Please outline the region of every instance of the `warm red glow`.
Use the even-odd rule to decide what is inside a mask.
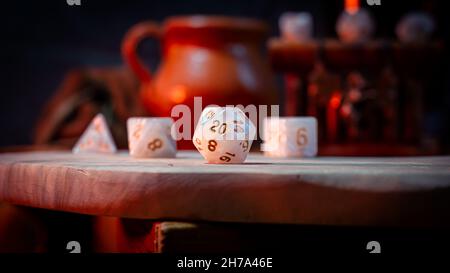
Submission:
[[[187,93],[186,87],[182,85],[177,85],[172,88],[170,95],[171,100],[175,103],[181,103],[186,99]]]
[[[334,93],[336,94],[333,94],[330,100],[329,104],[331,108],[335,109],[339,108],[339,107],[341,103],[341,95],[338,93]]]
[[[338,108],[340,107],[342,98],[341,93],[339,90],[337,90],[333,92],[329,101],[329,106],[327,110],[327,121],[326,125],[327,129],[327,136],[329,141],[334,141],[337,139],[338,121]]]
[[[358,0],[345,0],[345,11],[352,14],[356,13],[359,10],[360,6],[360,1]]]

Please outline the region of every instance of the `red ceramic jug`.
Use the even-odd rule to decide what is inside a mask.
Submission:
[[[269,65],[262,51],[267,32],[266,24],[253,19],[211,16],[170,17],[160,26],[153,22],[144,22],[133,26],[125,36],[122,46],[122,53],[125,60],[141,81],[141,92],[142,100],[149,114],[156,116],[170,116],[172,107],[177,104],[184,104],[193,107],[193,96],[202,96],[203,107],[209,104],[225,105],[270,104],[277,104],[275,84]],[[161,39],[163,52],[161,65],[153,75],[140,59],[137,53],[137,48],[141,41],[149,37]]]

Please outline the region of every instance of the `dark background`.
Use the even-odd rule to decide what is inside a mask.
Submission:
[[[335,22],[343,7],[343,1],[268,0],[254,1],[234,1],[230,0],[210,1],[203,0],[125,1],[105,1],[81,0],[81,6],[68,6],[65,0],[53,0],[51,1],[6,1],[1,4],[0,13],[2,33],[0,47],[0,74],[2,85],[0,91],[0,147],[13,145],[30,144],[33,127],[42,107],[53,93],[67,71],[73,68],[89,66],[119,66],[123,65],[120,53],[120,44],[124,34],[133,24],[145,20],[161,21],[168,16],[184,14],[216,14],[254,17],[265,21],[271,25],[271,36],[278,35],[278,18],[284,11],[310,11],[314,18],[315,36],[319,38],[336,38]],[[373,15],[377,25],[376,38],[395,38],[395,25],[402,16],[409,11],[416,10],[427,11],[434,16],[438,27],[434,38],[448,42],[450,24],[444,1],[391,1],[382,0],[382,5],[370,7],[361,2]],[[449,79],[447,84],[438,90],[431,90],[427,96],[431,106],[426,109],[425,121],[429,120],[427,128],[435,134],[449,136],[449,114],[450,104]],[[159,49],[156,42],[149,42],[144,45],[142,53],[154,68],[159,61]],[[444,68],[450,77],[447,64]]]

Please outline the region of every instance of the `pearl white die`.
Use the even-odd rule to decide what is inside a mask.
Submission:
[[[208,163],[219,164],[229,164],[244,163],[256,134],[256,130],[253,124],[239,108],[231,107],[208,107],[203,110],[193,136],[193,142],[195,146]]]
[[[262,148],[266,156],[275,157],[313,157],[317,155],[317,120],[313,117],[269,117],[264,120],[264,141]]]
[[[99,112],[91,122],[85,131],[77,142],[72,150],[73,153],[116,153],[117,149],[106,121],[105,117]]]
[[[175,157],[177,151],[176,142],[173,138],[171,133],[173,121],[171,118],[154,118],[134,117],[128,119],[127,124],[128,137],[129,151],[131,156],[138,158],[150,158]]]

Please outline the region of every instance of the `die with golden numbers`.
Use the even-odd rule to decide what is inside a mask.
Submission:
[[[252,142],[256,135],[256,129],[252,122],[247,117],[243,111],[235,107],[208,107],[203,110],[193,136],[193,142],[196,148],[209,163],[218,164],[236,164],[244,162],[249,152]]]
[[[111,133],[108,127],[105,117],[99,112],[94,118],[83,133],[71,151],[75,154],[80,153],[116,153],[117,149],[115,144]]]
[[[173,120],[170,118],[158,118],[136,117],[132,117],[127,120],[127,128],[129,152],[131,156],[138,158],[168,158],[175,157],[177,151],[175,139],[172,136],[172,130]]]
[[[317,120],[313,117],[269,117],[265,119],[263,126],[263,142],[262,149],[266,156],[275,157],[313,157],[317,155]]]

